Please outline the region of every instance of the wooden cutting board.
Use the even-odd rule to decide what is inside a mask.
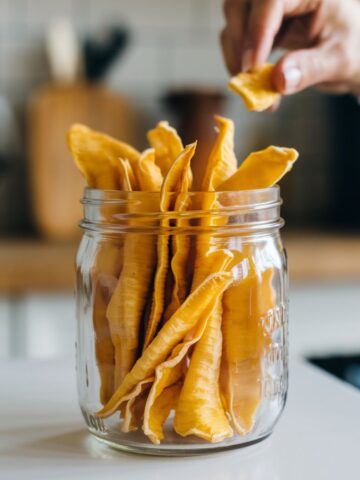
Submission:
[[[28,125],[28,138],[31,184],[33,213],[36,224],[43,236],[48,238],[60,240],[69,240],[80,235],[80,231],[77,225],[82,216],[80,201],[85,183],[74,165],[68,150],[65,135],[72,123],[78,122],[131,143],[136,143],[136,139],[133,109],[127,100],[116,94],[98,85],[77,84],[69,86],[61,86],[51,85],[43,87],[32,99],[29,106]]]

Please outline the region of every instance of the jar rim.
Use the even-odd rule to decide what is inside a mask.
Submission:
[[[242,206],[262,205],[274,200],[275,199],[281,202],[279,185],[275,185],[271,187],[260,189],[237,190],[229,191],[196,191],[182,192],[182,195],[191,198],[199,196],[214,196],[219,197],[223,196],[230,197],[236,197],[242,200],[251,200],[251,202],[241,202]],[[130,192],[121,190],[99,189],[89,187],[85,187],[83,191],[84,194],[80,201],[83,205],[88,204],[98,205],[103,204],[123,204],[123,201],[130,198],[142,198],[147,197],[155,199],[160,196],[160,192],[138,191],[132,191]],[[169,193],[170,197],[172,195],[177,196],[179,192]],[[253,201],[257,199],[259,201]]]
[[[84,217],[80,223],[82,229],[105,233],[115,233],[127,231],[150,233],[162,233],[196,232],[208,230],[215,231],[234,230],[251,233],[268,231],[280,228],[284,223],[280,216],[280,206],[282,202],[278,185],[265,189],[218,192],[205,192],[169,193],[172,209],[165,211],[160,211],[160,192],[127,192],[115,190],[104,190],[85,188],[81,202],[84,208]],[[187,207],[182,209],[176,207],[176,200],[179,195],[183,195],[181,200]]]
[[[246,192],[250,192],[254,191],[255,192],[275,190],[279,190],[280,186],[278,184],[272,185],[274,186],[264,188],[233,190],[226,190],[220,191],[216,190],[215,192],[220,193],[233,193]],[[92,187],[86,186],[84,188],[84,192],[102,191],[103,192],[124,193],[128,192],[124,190],[112,189],[100,189]],[[144,193],[153,195],[154,194],[158,194],[161,192],[148,191],[136,190],[131,193]],[[211,193],[211,191],[192,191],[192,190],[187,193],[197,193],[195,194],[204,193]]]

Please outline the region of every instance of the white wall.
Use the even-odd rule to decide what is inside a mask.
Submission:
[[[46,79],[47,66],[42,55],[44,33],[49,21],[59,17],[68,17],[74,22],[80,37],[87,33],[97,31],[106,24],[128,24],[133,33],[132,42],[125,55],[115,63],[107,81],[111,86],[136,95],[137,100],[141,90],[146,101],[165,87],[187,82],[225,87],[226,77],[218,45],[218,34],[222,21],[221,0],[60,0],[0,0],[0,87],[2,92],[8,92],[13,96],[22,95],[35,84]]]

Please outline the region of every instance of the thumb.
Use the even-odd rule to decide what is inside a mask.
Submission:
[[[336,77],[339,76],[340,67],[339,57],[334,54],[331,50],[321,46],[315,48],[293,51],[284,55],[276,65],[273,72],[272,80],[275,87],[281,94],[292,94],[319,83],[336,81]]]

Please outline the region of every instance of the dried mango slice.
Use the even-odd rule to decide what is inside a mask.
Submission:
[[[159,365],[156,369],[155,380],[147,398],[144,410],[143,431],[154,444],[159,444],[163,436],[163,432],[162,427],[168,416],[163,415],[159,418],[159,414],[155,406],[157,401],[168,387],[176,383],[181,379],[186,368],[186,356],[190,347],[199,339],[198,333],[193,339],[182,343],[175,347],[169,359]],[[198,331],[202,332],[204,328],[204,320]]]
[[[167,211],[170,207],[170,198],[168,194],[172,192],[187,192],[191,185],[189,178],[190,163],[195,153],[197,142],[187,145],[174,162],[164,180],[161,190],[161,203],[160,205],[161,211]]]
[[[158,254],[157,267],[154,284],[153,299],[144,342],[144,351],[154,338],[162,316],[164,308],[165,288],[165,284],[169,260],[169,236],[165,234],[160,234],[158,238],[157,253]],[[161,212],[166,212],[170,209],[171,193],[188,189],[188,173],[190,169],[190,162],[195,153],[196,145],[195,143],[186,147],[180,154],[172,165],[165,178],[161,188],[160,201],[160,208]],[[161,221],[161,227],[167,227],[169,222],[167,218]]]
[[[124,413],[121,414],[124,419],[121,427],[121,431],[125,433],[136,431],[141,427],[143,417],[144,407],[146,402],[146,398],[148,391],[145,389],[140,395],[127,403]]]
[[[152,414],[149,423],[148,430],[144,430],[144,433],[147,434],[151,441],[156,444],[159,444],[164,437],[163,426],[171,411],[176,409],[182,386],[182,383],[176,383],[162,391],[162,392],[156,399],[152,407]]]
[[[161,186],[163,182],[163,177],[160,169],[155,163],[155,149],[146,149],[141,155],[138,160],[134,165],[134,172],[141,190],[148,192],[160,192]]]
[[[270,146],[263,150],[251,153],[243,162],[235,173],[227,180],[219,185],[218,191],[228,191],[245,190],[267,188],[277,183],[286,173],[290,171],[298,157],[298,153],[295,149],[282,147]]]
[[[188,334],[184,341],[176,346],[167,360],[156,367],[155,374],[155,380],[152,386],[145,406],[143,430],[149,437],[153,443],[159,443],[162,436],[162,431],[160,423],[156,421],[157,429],[155,432],[151,426],[153,422],[152,418],[154,414],[153,407],[155,401],[161,395],[165,388],[177,382],[183,374],[185,367],[186,355],[188,354],[190,347],[198,342],[202,336],[209,320],[209,316],[203,315],[200,320],[195,329]],[[238,257],[228,250],[218,250],[210,253],[208,263],[212,265],[212,272],[229,271],[233,268],[234,262],[238,260]]]
[[[182,436],[195,435],[212,443],[221,441],[232,436],[233,432],[222,405],[220,396],[219,379],[222,344],[221,324],[222,314],[221,309],[215,308],[201,338],[195,347],[181,392],[175,412],[174,423],[175,431]],[[217,302],[221,304],[218,298]]]
[[[224,293],[223,300],[224,307],[223,318],[224,352],[222,370],[222,379],[224,403],[231,417],[232,423],[236,431],[240,434],[245,434],[251,431],[254,424],[256,412],[261,399],[261,379],[260,350],[264,344],[265,333],[262,323],[262,319],[275,304],[275,298],[272,286],[272,269],[267,270],[260,275],[257,275],[251,247],[246,245],[244,249],[250,271],[247,277],[233,285]],[[290,169],[298,156],[295,150],[270,147],[266,150],[251,154],[243,163],[232,177],[219,186],[219,190],[233,190],[271,187],[275,183]]]
[[[166,176],[176,158],[182,152],[184,148],[181,140],[175,129],[169,125],[168,121],[162,121],[157,124],[155,129],[149,131],[147,135],[148,140],[151,146],[155,151],[156,164],[159,166],[164,177]]]
[[[222,295],[220,295],[214,309],[209,316],[207,325],[201,338],[195,347],[175,414],[174,426],[177,433],[184,436],[192,434],[211,442],[219,442],[232,436],[233,432],[228,420],[221,400],[219,380],[222,345],[221,325],[222,319]],[[209,256],[206,252],[216,251],[218,241],[209,234],[198,235],[193,288],[199,283],[204,275],[216,268],[217,258]],[[203,207],[210,210],[216,205],[216,194],[207,193],[203,201]],[[223,218],[205,218],[203,222],[206,226],[217,225],[223,223]],[[231,269],[243,259],[243,253],[233,252],[233,260],[230,265]],[[188,415],[184,412],[192,405]]]
[[[67,135],[67,140],[69,149],[78,168],[84,177],[89,187],[103,189],[121,189],[121,174],[119,166],[118,157],[127,158],[132,164],[138,160],[140,153],[135,149],[127,144],[102,133],[94,131],[84,125],[74,124],[70,129]]]
[[[192,289],[194,289],[205,277],[211,273],[213,266],[214,257],[209,256],[209,252],[216,251],[219,247],[217,239],[209,233],[201,233],[197,235],[196,242],[196,252],[194,274],[192,284]],[[201,210],[208,212],[210,212],[216,208],[217,200],[216,192],[204,192],[201,202]],[[215,217],[210,215],[201,219],[201,225],[205,227],[210,227],[223,224],[225,220],[221,217]]]
[[[146,412],[146,405],[149,401],[148,390],[155,378],[151,377],[141,382],[127,395],[123,397],[119,404],[119,408],[121,409],[122,405],[126,405],[123,416],[124,418],[121,429],[124,432],[134,431],[138,429],[142,422],[144,421],[144,426],[149,424],[144,419],[145,416],[148,420],[149,416]],[[168,385],[172,386],[179,381],[185,368],[184,364],[178,363],[176,366],[166,378],[168,383],[163,382],[163,387],[158,395],[151,401],[151,413],[157,417],[155,418],[151,418],[152,426],[156,425],[156,435],[162,433],[162,426],[167,417],[164,413],[159,411],[159,407],[163,402],[155,404],[160,396]],[[151,430],[148,437],[155,443],[159,443]]]
[[[236,172],[237,166],[237,160],[234,151],[234,123],[229,119],[219,116],[214,116],[218,129],[218,135],[209,157],[202,185],[202,191],[215,191],[221,182],[222,183]]]
[[[163,437],[162,427],[168,416],[161,415],[161,420],[157,418],[158,414],[155,405],[157,400],[163,393],[165,389],[177,382],[183,375],[186,369],[186,355],[188,354],[190,347],[196,343],[201,338],[207,322],[207,317],[203,317],[200,322],[195,331],[190,335],[190,339],[179,344],[174,348],[169,359],[157,366],[155,372],[155,380],[152,386],[145,405],[144,414],[143,430],[153,443],[158,444]]]
[[[139,154],[135,149],[125,143],[114,139],[106,135],[92,130],[82,125],[77,124],[72,126],[67,135],[68,145],[76,164],[86,180],[89,187],[105,189],[113,189],[122,188],[124,179],[118,157],[126,155],[134,161],[138,158]],[[121,268],[121,247],[108,242],[100,246],[92,274],[94,286],[93,321],[95,337],[95,350],[100,378],[100,400],[103,404],[107,402],[114,390],[113,376],[114,372],[114,347],[111,339],[108,321],[106,317],[106,310],[108,299],[100,278],[105,276],[115,282]]]
[[[237,264],[243,260],[244,254],[236,250],[233,250],[215,247],[212,247],[202,256],[203,260],[203,266],[200,270],[200,274],[198,273],[194,275],[194,279],[192,285],[192,290],[198,287],[198,285],[205,279],[201,277],[206,278],[213,273],[224,271],[231,271]]]
[[[123,420],[121,426],[121,431],[125,433],[138,430],[137,429],[141,426],[143,413],[145,405],[146,399],[147,394],[151,384],[153,382],[153,378],[148,378],[139,383],[128,395],[124,396],[118,407],[122,410],[122,414]]]
[[[184,436],[193,434],[211,442],[218,442],[233,435],[233,431],[227,419],[220,397],[219,377],[222,345],[221,328],[222,310],[221,297],[220,295],[210,316],[201,338],[195,347],[175,414],[174,426],[177,433]],[[234,145],[234,128],[232,122],[216,116],[219,128],[219,135],[210,156],[202,187],[204,191],[212,191],[236,170],[236,158],[233,151]],[[208,255],[216,245],[216,240],[209,234],[198,235],[193,285],[194,289],[207,273],[216,269],[216,258]],[[211,211],[216,207],[217,200],[216,195],[209,192],[202,198],[202,210]],[[205,226],[212,226],[224,223],[222,218],[210,217],[202,219],[201,224]]]
[[[173,276],[174,283],[171,295],[171,299],[164,315],[165,321],[172,316],[174,312],[178,309],[185,299],[188,291],[189,278],[188,265],[188,261],[191,242],[190,236],[179,232],[178,234],[172,236],[172,257],[170,265]],[[180,193],[177,197],[174,208],[175,212],[180,213],[188,209],[190,203],[190,199],[187,193]],[[188,221],[180,217],[176,219],[176,226],[182,228],[188,226]]]
[[[224,403],[230,415],[235,430],[240,434],[246,434],[252,430],[257,409],[261,400],[261,350],[266,344],[266,333],[262,323],[265,316],[275,306],[275,297],[272,285],[273,269],[268,269],[258,275],[254,261],[254,253],[251,246],[244,246],[244,254],[247,258],[249,274],[242,280],[238,281],[223,294],[224,311],[223,318],[224,352],[222,370],[222,379]],[[232,190],[270,187],[275,183],[290,169],[299,155],[295,150],[270,147],[266,150],[251,154],[243,163],[232,177],[219,186],[219,190]]]
[[[225,404],[235,430],[241,435],[245,435],[253,429],[256,412],[261,400],[261,362],[262,350],[266,342],[266,333],[263,326],[263,322],[275,303],[275,297],[272,282],[273,271],[271,268],[260,273],[256,273],[256,267],[250,255],[247,260],[249,273],[246,277],[229,287],[223,296],[223,306],[224,310],[222,327],[224,338],[224,346],[222,376],[223,396]]]
[[[111,335],[115,348],[115,378],[114,383],[116,388],[121,384],[126,375],[130,371],[134,364],[137,356],[141,318],[146,304],[146,299],[154,268],[156,245],[152,236],[133,233],[128,233],[125,240],[124,249],[124,264],[119,281],[109,304],[107,314],[109,320]],[[155,192],[160,190],[163,179],[159,168],[155,164],[155,153],[153,149],[147,149],[134,164],[133,169],[135,174],[134,179],[142,190]],[[130,213],[137,213],[143,211],[151,211],[158,209],[158,199],[152,198],[147,203],[129,203]]]
[[[207,167],[202,184],[202,190],[205,192],[201,200],[201,209],[205,211],[210,212],[216,209],[217,199],[216,193],[212,193],[221,184],[236,172],[237,161],[234,152],[234,126],[232,121],[228,119],[218,116],[214,116],[218,125],[219,133],[209,159]],[[216,247],[216,240],[209,234],[200,234],[197,239],[194,279],[195,286],[207,274],[208,268],[203,258],[212,245]],[[220,225],[225,221],[223,218],[210,216],[202,219],[201,224],[206,227]]]
[[[154,283],[151,309],[147,324],[145,337],[143,347],[143,351],[148,347],[155,335],[163,313],[165,297],[165,286],[168,267],[168,260],[169,236],[165,234],[161,234],[158,236],[157,249],[157,265]]]
[[[124,262],[120,277],[107,309],[107,316],[109,321],[112,340],[115,347],[115,389],[121,384],[124,378],[134,365],[137,355],[139,334],[141,318],[146,303],[146,299],[153,272],[155,261],[155,246],[151,235],[143,235],[135,233],[128,233],[124,246]]]
[[[165,360],[172,350],[197,324],[203,316],[210,315],[215,306],[217,299],[232,281],[232,274],[225,272],[209,276],[186,300],[179,309],[163,326],[157,335],[124,379],[122,383],[117,389],[112,397],[102,410],[96,414],[100,417],[106,417],[115,412],[123,397],[127,394],[140,382],[154,373],[156,366]]]
[[[262,111],[272,106],[281,96],[281,95],[274,87],[271,80],[271,75],[275,65],[269,64],[265,64],[251,72],[243,72],[231,78],[228,85],[230,90],[240,95],[248,109],[254,111]]]

